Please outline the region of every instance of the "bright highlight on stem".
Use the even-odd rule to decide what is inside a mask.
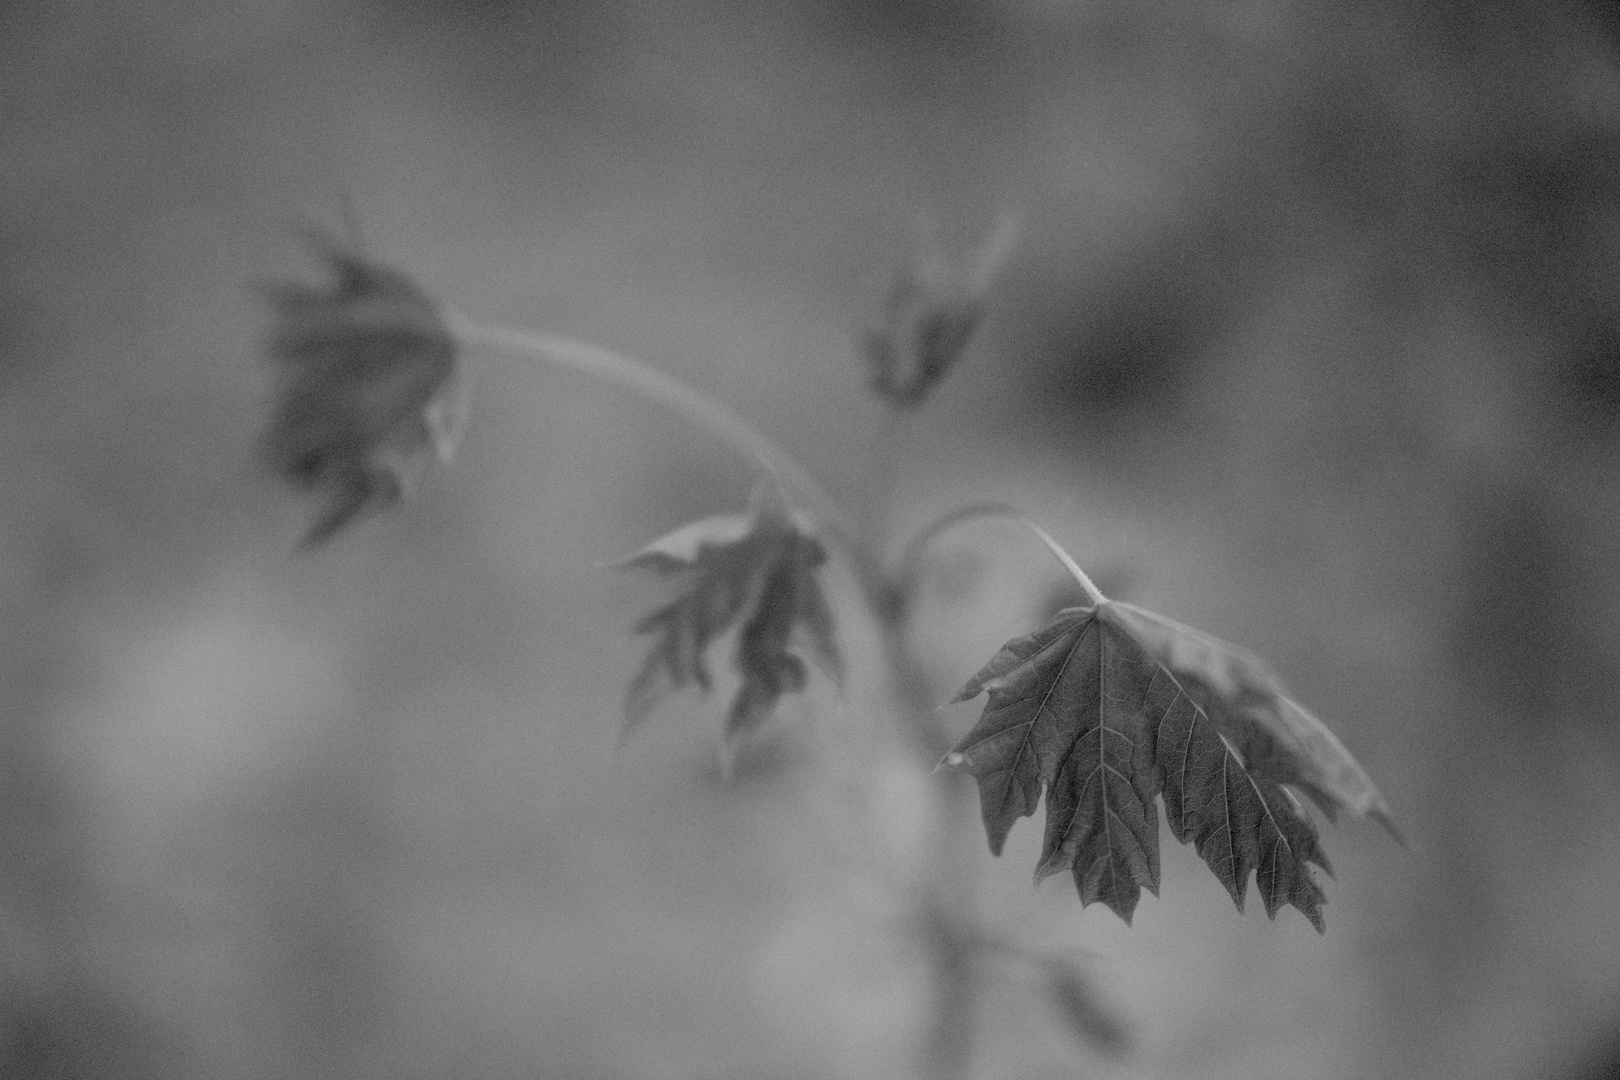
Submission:
[[[966,505],[950,512],[937,519],[916,536],[902,554],[895,576],[901,582],[911,582],[916,571],[916,564],[926,546],[941,534],[969,521],[986,518],[1000,518],[1010,520],[1022,526],[1042,542],[1080,586],[1093,606],[1102,604],[1106,599],[1092,580],[1055,539],[1033,520],[1009,504],[991,501]]]

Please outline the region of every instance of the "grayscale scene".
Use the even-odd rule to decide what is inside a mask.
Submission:
[[[1620,17],[1597,1],[829,0],[783,5],[671,0],[0,0],[0,1080],[1620,1080]]]

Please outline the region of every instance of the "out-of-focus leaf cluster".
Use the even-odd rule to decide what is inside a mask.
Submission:
[[[326,244],[323,254],[334,278],[325,288],[286,283],[272,287],[271,296],[278,319],[267,346],[268,357],[279,366],[280,381],[270,423],[263,437],[264,454],[279,477],[299,488],[323,493],[326,500],[304,542],[321,544],[358,519],[392,505],[410,491],[433,459],[450,460],[464,424],[466,405],[458,377],[458,346],[436,303],[409,276]]]
[[[919,245],[894,277],[878,320],[864,335],[861,347],[868,367],[868,384],[872,392],[898,413],[918,409],[959,360],[987,311],[990,287],[1016,236],[1015,224],[1008,218],[978,250],[963,258],[949,258],[932,245]]]
[[[769,718],[782,695],[805,689],[809,670],[796,651],[802,651],[835,681],[842,677],[832,612],[817,573],[827,558],[823,545],[774,493],[761,493],[747,513],[711,517],[692,522],[653,542],[621,565],[648,568],[681,584],[677,597],[640,620],[635,630],[655,638],[649,655],[630,686],[625,703],[626,731],[639,727],[666,694],[693,684],[706,693],[712,686],[705,655],[716,640],[735,627],[736,638],[733,662],[741,681],[728,712],[724,742],[730,749]]]

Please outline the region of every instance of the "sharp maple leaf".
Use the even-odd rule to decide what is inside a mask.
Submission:
[[[282,367],[282,385],[264,441],[265,454],[281,477],[298,487],[326,491],[327,503],[305,538],[306,545],[320,544],[362,516],[384,509],[409,492],[432,456],[449,461],[465,419],[465,400],[458,382],[456,342],[432,299],[406,274],[362,259],[329,243],[322,246],[335,279],[327,289],[288,284],[274,287],[271,297],[280,318],[267,352]]]
[[[706,693],[712,685],[705,658],[711,644],[735,626],[737,630],[733,664],[742,680],[729,710],[725,730],[725,745],[732,746],[765,722],[783,694],[803,690],[809,673],[797,650],[803,650],[832,680],[842,679],[832,613],[816,573],[827,558],[823,544],[773,495],[759,495],[748,513],[712,517],[692,522],[653,542],[621,565],[648,568],[681,582],[680,594],[642,619],[635,630],[656,638],[646,660],[630,686],[625,703],[626,732],[640,725],[667,693],[693,684]]]
[[[1252,871],[1268,915],[1291,903],[1321,932],[1324,895],[1309,864],[1331,871],[1313,822],[1284,784],[1303,790],[1331,820],[1340,806],[1380,821],[1399,839],[1386,804],[1357,762],[1323,724],[1284,694],[1278,678],[1253,654],[1141,608],[1104,599],[1092,606],[1066,609],[1042,630],[1010,642],[962,688],[957,702],[989,692],[983,716],[943,762],[976,776],[989,846],[998,855],[1016,818],[1033,814],[1044,790],[1047,823],[1036,879],[1070,869],[1083,903],[1102,901],[1129,923],[1143,887],[1157,894],[1159,873],[1157,796],[1162,793],[1172,834],[1195,847],[1241,908]]]

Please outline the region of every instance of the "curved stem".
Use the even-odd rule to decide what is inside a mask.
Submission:
[[[900,449],[905,439],[908,417],[898,410],[885,407],[876,429],[871,434],[866,454],[860,524],[874,551],[880,553],[887,550],[886,535],[887,513],[891,497]]]
[[[865,508],[871,533],[865,535],[795,459],[758,430],[703,393],[637,359],[570,338],[471,322],[450,316],[453,332],[469,347],[489,348],[540,360],[622,387],[669,408],[703,427],[768,471],[778,482],[786,496],[816,517],[826,538],[837,543],[847,557],[863,601],[877,625],[900,728],[927,761],[936,760],[952,741],[937,712],[927,673],[907,646],[902,588],[908,579],[887,574],[874,542],[865,537],[879,535],[881,501],[886,500],[887,472],[881,472]],[[935,1022],[929,1035],[925,1075],[935,1078],[965,1077],[970,1057],[974,985],[965,948],[949,942],[935,948]],[[972,831],[973,821],[962,787],[938,788],[928,902],[968,911],[971,888],[955,857],[958,838]],[[1039,528],[1009,509],[1048,544],[1092,594],[1101,597],[1072,560]],[[892,468],[894,431],[889,430],[879,448],[882,469]],[[908,569],[919,545],[915,542],[900,565]],[[941,530],[937,524],[921,541]]]
[[[535,358],[621,387],[674,410],[703,427],[765,469],[794,501],[799,502],[848,548],[859,548],[858,532],[848,516],[793,457],[757,429],[702,392],[640,360],[572,338],[473,322],[450,314],[449,319],[455,336],[470,347],[483,347]]]
[[[1057,559],[1080,586],[1094,607],[1107,600],[1095,584],[1056,540],[1030,518],[1009,504],[990,501],[971,504],[951,511],[932,522],[915,537],[902,553],[895,572],[895,580],[909,591],[917,571],[917,564],[925,547],[945,531],[970,521],[985,518],[1001,518],[1017,522],[1039,539]]]
[[[865,604],[883,628],[887,661],[900,676],[903,718],[912,735],[927,750],[944,740],[926,693],[926,682],[906,656],[893,622],[896,590],[857,525],[793,457],[757,429],[702,392],[636,358],[567,337],[474,322],[452,314],[448,316],[454,334],[468,347],[482,347],[537,359],[621,387],[670,408],[703,427],[771,473],[789,497],[817,518],[827,539],[836,542],[847,557]]]

